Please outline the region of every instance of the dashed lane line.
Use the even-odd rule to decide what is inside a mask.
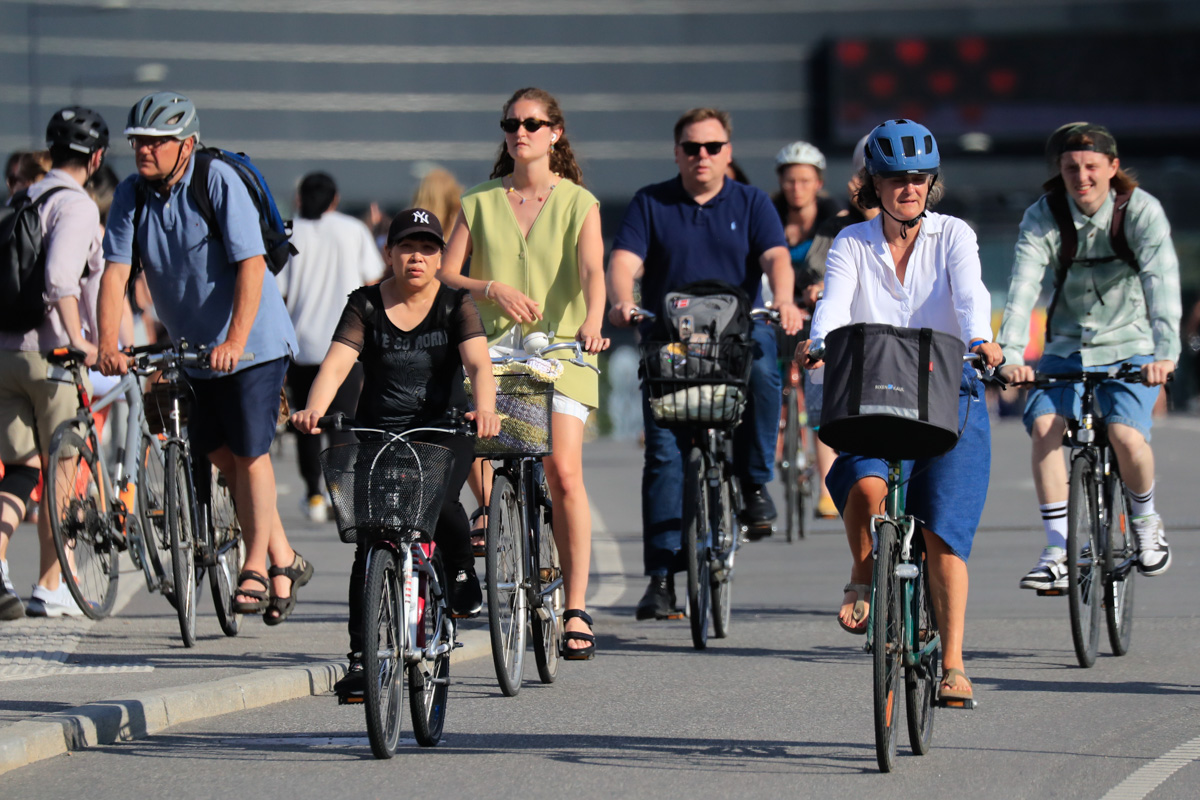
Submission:
[[[1103,796],[1102,800],[1143,800],[1177,771],[1200,758],[1200,738],[1199,736],[1141,767]]]

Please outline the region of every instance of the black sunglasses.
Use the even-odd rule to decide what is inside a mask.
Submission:
[[[718,154],[728,142],[726,141],[716,141],[703,143],[688,141],[679,142],[680,147],[687,156],[694,157],[700,154],[701,148],[705,149],[710,156]]]
[[[537,131],[542,127],[551,125],[552,123],[546,120],[541,120],[533,118],[527,118],[523,120],[519,120],[515,118],[508,118],[500,120],[500,126],[504,132],[509,134],[516,133],[520,127],[524,127],[526,131],[532,133]]]

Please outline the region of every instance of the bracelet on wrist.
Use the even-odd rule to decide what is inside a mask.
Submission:
[[[979,339],[972,340],[968,346],[968,351],[972,350],[979,345],[987,343],[987,340],[981,338]]]
[[[486,283],[484,294],[485,298],[490,299],[490,289],[494,281],[490,280]]]

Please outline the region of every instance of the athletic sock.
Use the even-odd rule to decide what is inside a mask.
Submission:
[[[1065,502],[1051,503],[1039,506],[1041,513],[1048,547],[1057,547],[1065,550],[1067,530],[1067,503]]]
[[[1129,492],[1131,503],[1132,516],[1139,517],[1152,515],[1156,513],[1154,498],[1154,482],[1145,494],[1140,495],[1132,491]]]

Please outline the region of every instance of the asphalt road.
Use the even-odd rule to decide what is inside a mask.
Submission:
[[[1120,659],[1103,652],[1090,671],[1075,666],[1065,602],[1016,588],[1041,549],[1040,526],[1027,469],[1028,441],[1018,425],[996,424],[989,503],[970,562],[972,585],[968,610],[967,663],[981,706],[972,712],[939,710],[931,754],[917,759],[903,745],[895,773],[880,776],[874,763],[869,658],[834,622],[849,564],[840,525],[822,522],[808,540],[789,545],[778,538],[744,547],[738,565],[731,636],[693,652],[686,622],[635,622],[631,611],[643,589],[637,495],[641,455],[633,443],[597,442],[586,449],[586,471],[597,528],[591,601],[599,635],[597,660],[564,664],[554,686],[539,685],[531,663],[519,697],[501,696],[488,657],[455,664],[444,743],[429,751],[407,741],[394,761],[377,762],[370,755],[362,712],[322,695],[182,724],[145,740],[89,749],[24,767],[0,777],[0,796],[16,798],[80,792],[99,799],[168,787],[177,797],[356,794],[374,796],[435,792],[444,795],[612,797],[729,795],[875,798],[926,795],[989,798],[1192,798],[1200,794],[1200,624],[1196,575],[1200,498],[1194,489],[1200,420],[1173,417],[1155,427],[1159,496],[1175,558],[1168,574],[1139,581],[1132,653]],[[121,616],[83,631],[75,651],[117,659],[127,651],[152,669],[138,674],[60,675],[2,682],[0,709],[10,720],[27,718],[32,697],[45,709],[109,697],[156,680],[167,686],[266,666],[334,658],[343,650],[341,597],[350,554],[329,543],[333,531],[296,522],[292,495],[288,524],[301,550],[325,557],[324,582],[315,581],[290,623],[272,630],[253,620],[236,640],[220,638],[210,614],[201,623],[210,635],[193,651],[182,651],[159,597],[135,596]],[[282,638],[303,642],[302,652],[281,653]]]

